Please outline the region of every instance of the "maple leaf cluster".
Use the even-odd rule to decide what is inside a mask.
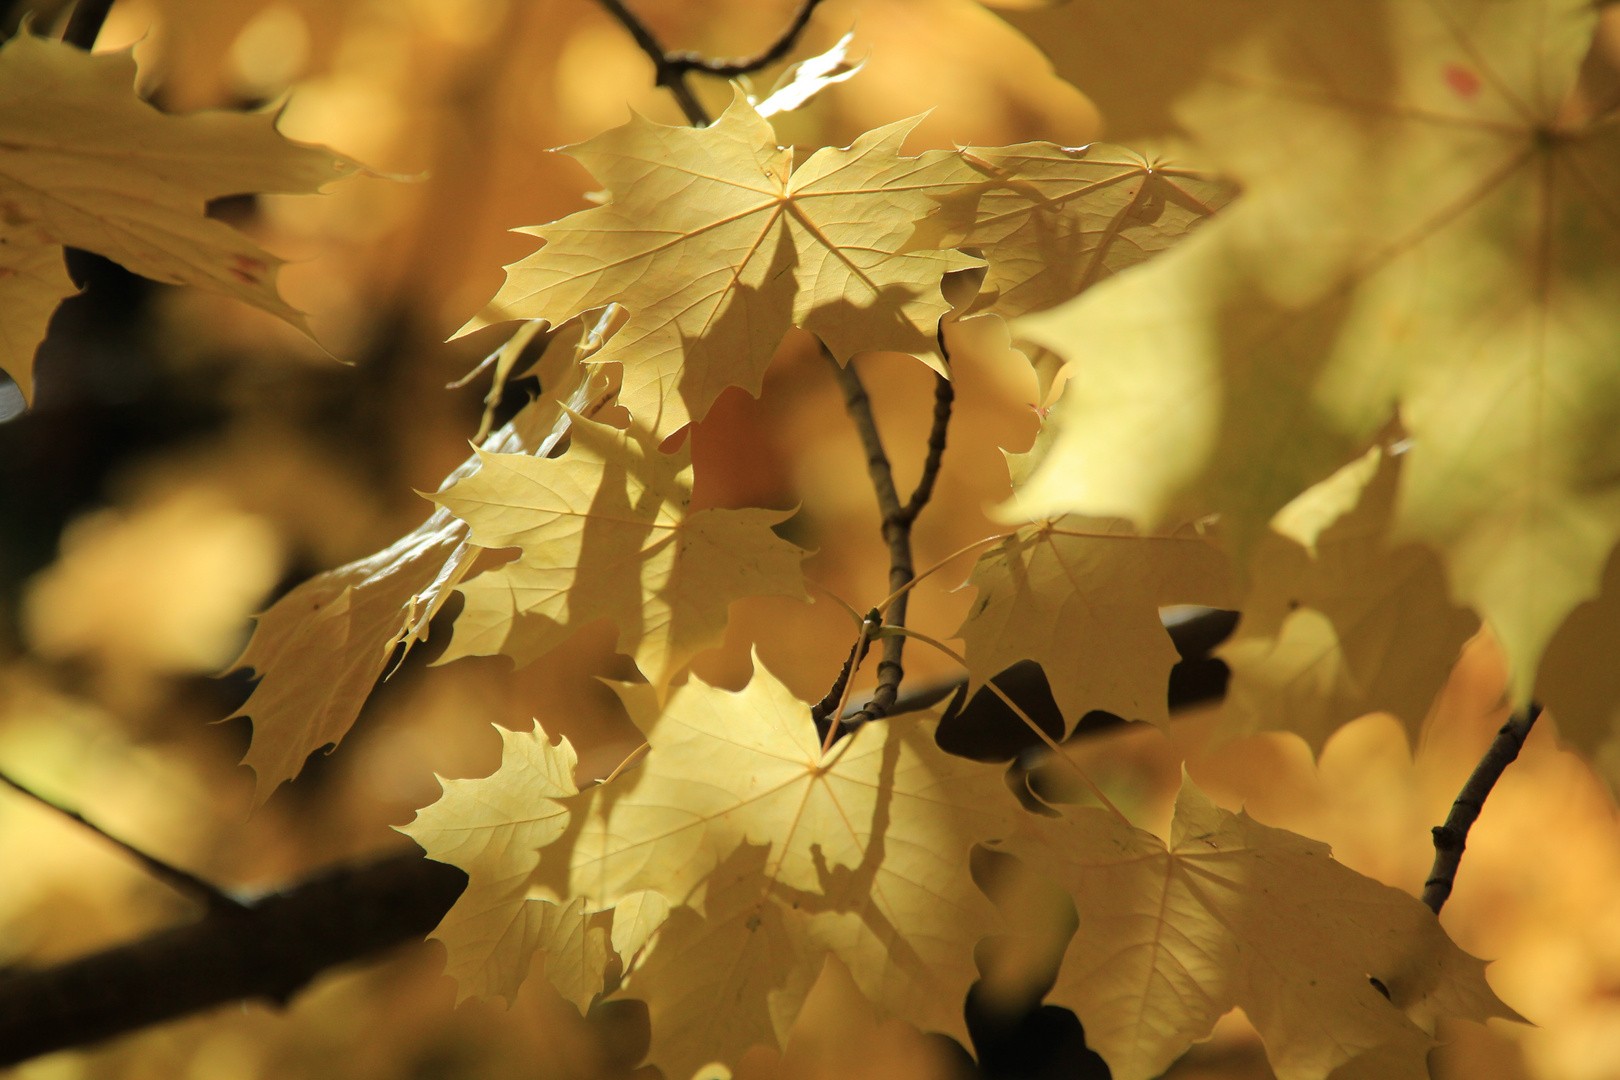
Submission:
[[[1068,732],[1092,710],[1166,726],[1166,684],[1177,657],[1159,611],[1184,603],[1241,611],[1217,738],[1291,729],[1318,748],[1346,720],[1384,709],[1416,731],[1461,648],[1483,623],[1507,651],[1515,703],[1569,700],[1572,738],[1590,751],[1605,741],[1613,688],[1576,685],[1554,636],[1598,584],[1620,532],[1616,484],[1620,134],[1580,81],[1598,14],[1578,0],[1392,0],[1246,1],[1215,23],[1193,0],[1147,0],[1129,15],[1104,0],[1078,0],[1022,18],[1044,39],[1086,41],[1058,70],[1113,109],[1124,134],[1184,134],[1180,151],[1028,144],[903,154],[911,120],[796,158],[742,93],[711,127],[670,127],[639,117],[566,150],[606,189],[598,205],[528,231],[544,241],[466,328],[523,320],[496,363],[503,380],[540,344],[540,396],[492,433],[433,496],[434,515],[385,551],[306,581],[266,612],[238,665],[262,677],[247,705],[260,801],[348,730],[395,649],[420,641],[453,592],[462,598],[444,661],[484,654],[531,664],[601,619],[645,680],[613,686],[647,744],[602,782],[580,789],[569,741],[504,729],[501,768],[485,779],[455,780],[403,830],[470,882],[438,930],[459,995],[512,999],[534,963],[580,1009],[613,993],[648,1002],[654,1062],[675,1078],[784,1039],[823,964],[834,958],[881,1013],[958,1036],[980,941],[1017,932],[974,881],[969,855],[979,845],[1014,855],[1068,895],[1079,919],[1049,1001],[1073,1009],[1116,1078],[1157,1076],[1232,1007],[1246,1011],[1283,1080],[1422,1075],[1438,1017],[1514,1017],[1422,903],[1335,863],[1324,846],[1218,807],[1187,778],[1166,841],[1108,805],[1053,808],[1009,793],[1002,769],[941,751],[933,713],[899,714],[824,740],[804,703],[760,664],[739,693],[706,685],[687,665],[723,639],[731,604],[754,595],[807,599],[800,549],[774,533],[786,512],[692,508],[693,465],[683,434],[733,385],[757,396],[785,334],[808,331],[840,366],[867,352],[905,352],[950,379],[945,325],[1002,318],[1035,364],[1068,380],[1030,453],[1008,456],[1015,492],[968,578],[977,598],[959,632],[970,694],[1019,661],[1040,663]],[[331,153],[282,141],[266,117],[164,117],[128,96],[128,57],[87,57],[22,34],[0,52],[0,101],[38,92],[51,108],[0,110],[6,368],[24,387],[48,311],[72,288],[51,259],[62,244],[98,250],[156,279],[201,284],[295,319],[273,292],[274,259],[199,212],[205,199],[241,189],[309,191],[355,166]],[[44,139],[71,109],[119,90],[130,140],[97,143],[125,172],[83,194],[57,179],[89,151]],[[1091,87],[1085,50],[1127,41],[1153,18],[1186,32],[1145,41],[1124,83]],[[941,283],[962,271],[977,287],[953,304]]]

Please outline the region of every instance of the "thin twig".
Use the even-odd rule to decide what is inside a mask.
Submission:
[[[844,392],[846,409],[854,422],[867,457],[867,464],[882,518],[882,532],[890,553],[890,595],[884,617],[884,625],[904,628],[910,584],[914,577],[911,546],[911,526],[931,497],[941,463],[955,392],[945,376],[936,377],[934,414],[922,476],[909,499],[903,505],[893,480],[892,470],[875,423],[868,395],[852,363],[841,365],[824,349]],[[886,637],[877,671],[878,681],[870,700],[850,718],[840,720],[844,730],[887,715],[895,704],[903,674],[904,635]]]
[[[79,0],[65,28],[62,40],[66,43],[88,51],[93,47],[112,5],[115,0]]]
[[[211,911],[229,911],[242,912],[247,910],[244,904],[218,887],[184,870],[174,866],[110,834],[78,813],[34,791],[4,772],[0,772],[0,782],[46,807],[72,820],[122,850],[136,860],[150,873],[178,892],[204,902]]]
[[[683,71],[694,71],[725,78],[752,73],[770,65],[785,56],[791,51],[821,0],[803,0],[791,23],[773,44],[751,57],[722,60],[707,59],[693,52],[665,54],[666,63]]]
[[[1516,759],[1541,710],[1539,705],[1531,704],[1526,710],[1515,713],[1502,727],[1454,802],[1445,824],[1432,829],[1436,854],[1421,900],[1438,915],[1451,893],[1470,829],[1482,810],[1483,804],[1506,767]]]
[[[667,53],[645,24],[619,0],[600,0],[601,4],[619,21],[632,36],[637,44],[656,66],[655,84],[669,90],[675,98],[687,120],[693,127],[707,127],[712,120],[685,80],[688,69],[671,64]]]

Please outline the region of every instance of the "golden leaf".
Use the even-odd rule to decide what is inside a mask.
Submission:
[[[436,501],[470,525],[472,542],[484,548],[519,547],[523,556],[458,586],[466,599],[443,662],[466,655],[504,654],[526,664],[566,641],[578,628],[603,617],[619,628],[617,648],[630,656],[660,691],[698,653],[722,641],[730,603],[748,595],[784,595],[806,600],[800,567],[805,552],[770,532],[791,513],[759,509],[687,511],[691,496],[690,448],[665,456],[642,434],[575,418],[568,452],[558,459],[481,452],[479,470],[438,493]]]
[[[0,260],[0,310],[7,312],[8,334],[2,359],[28,400],[32,397],[32,355],[44,328],[37,313],[48,303],[71,293],[64,274],[45,271],[40,247],[74,246],[101,254],[152,280],[196,286],[258,306],[308,331],[303,316],[280,299],[274,281],[282,261],[264,251],[246,235],[204,214],[207,201],[227,195],[262,192],[313,193],[330,181],[353,173],[359,166],[327,149],[293,143],[276,132],[274,115],[213,112],[181,117],[162,114],[133,93],[136,64],[128,52],[96,55],[22,31],[0,46],[0,221],[7,257]],[[31,319],[19,326],[9,318],[16,312],[29,311]]]
[[[1084,1026],[1088,1045],[1104,1057],[1117,1080],[1143,1080],[1158,1075],[1232,1007],[1241,1007],[1263,1038],[1278,1080],[1320,1080],[1339,1067],[1370,1055],[1392,1074],[1422,1078],[1435,1017],[1518,1017],[1497,999],[1484,979],[1484,964],[1452,944],[1432,912],[1410,895],[1372,880],[1334,862],[1327,846],[1222,810],[1185,779],[1177,803],[1170,845],[1099,810],[1070,808],[1062,819],[1024,815],[1020,834],[1003,846],[1071,893],[1080,922],[1048,1001],[1074,1009]],[[1371,983],[1373,977],[1388,991],[1388,999]]]
[[[567,150],[610,190],[612,202],[527,231],[547,241],[538,252],[507,268],[507,281],[485,314],[468,323],[462,333],[505,318],[547,319],[554,323],[617,301],[629,310],[629,320],[594,359],[624,364],[622,403],[659,441],[692,420],[701,420],[723,388],[735,384],[758,396],[766,367],[786,330],[796,325],[815,333],[842,363],[859,351],[913,352],[937,365],[936,323],[950,308],[939,293],[942,274],[977,264],[954,252],[899,253],[913,223],[932,207],[926,194],[954,177],[953,155],[935,150],[913,158],[899,156],[899,146],[917,120],[902,121],[867,133],[846,149],[822,148],[794,171],[791,150],[777,147],[772,127],[740,94],[713,126],[700,129],[662,126],[640,117]]]

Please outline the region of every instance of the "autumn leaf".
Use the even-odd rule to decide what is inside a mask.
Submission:
[[[1584,0],[1521,2],[1386,0],[1372,10],[1359,1],[1283,6],[1239,47],[1224,52],[1178,114],[1213,161],[1240,181],[1247,195],[1175,251],[1049,312],[1023,319],[1015,331],[1071,359],[1074,389],[1065,398],[1063,432],[1020,500],[1043,511],[1125,516],[1146,530],[1218,511],[1236,551],[1246,559],[1281,506],[1365,449],[1397,412],[1411,439],[1396,505],[1394,539],[1423,541],[1443,556],[1452,597],[1481,613],[1509,654],[1514,697],[1527,700],[1545,644],[1572,607],[1596,593],[1600,571],[1620,532],[1620,505],[1609,464],[1620,419],[1620,322],[1611,298],[1620,290],[1620,207],[1610,195],[1620,177],[1620,131],[1570,97],[1597,15]]]
[[[1193,532],[1167,537],[1145,537],[1115,523],[1065,518],[1027,526],[980,557],[968,581],[979,594],[960,630],[970,674],[969,695],[1006,667],[1024,659],[1040,662],[1068,728],[1093,709],[1160,724],[1167,723],[1168,674],[1180,657],[1161,621],[1158,608],[1176,604],[1230,605],[1230,587],[1224,556]]]
[[[38,345],[45,337],[51,317],[61,301],[77,291],[65,269],[62,246],[45,238],[41,230],[25,226],[20,229],[0,220],[0,372],[12,375],[28,400],[32,395],[32,365]]]
[[[0,360],[29,401],[32,397],[32,357],[44,329],[40,313],[73,291],[64,274],[45,265],[64,245],[93,251],[155,281],[196,286],[258,306],[308,331],[303,316],[279,297],[274,283],[280,262],[244,234],[204,214],[207,201],[224,196],[257,192],[309,193],[356,170],[356,164],[324,148],[293,143],[276,132],[274,115],[215,112],[182,117],[163,114],[134,94],[136,63],[128,51],[97,55],[23,31],[0,46],[0,311],[6,316],[7,334]]]
[[[1071,893],[1080,919],[1049,1001],[1075,1010],[1085,1028],[1087,1044],[1104,1057],[1117,1080],[1143,1080],[1158,1075],[1231,1008],[1241,1007],[1260,1033],[1278,1080],[1315,1080],[1368,1055],[1392,1074],[1423,1078],[1435,1017],[1518,1017],[1495,997],[1484,978],[1484,964],[1456,947],[1421,901],[1336,863],[1325,845],[1221,809],[1185,779],[1177,803],[1170,844],[1097,809],[1069,808],[1061,819],[1023,815],[1019,834],[1003,846]]]
[[[467,525],[447,510],[438,508],[424,523],[380,552],[318,575],[300,584],[259,617],[252,639],[230,670],[254,669],[261,681],[233,717],[252,717],[253,740],[244,760],[256,774],[255,806],[264,803],[279,784],[297,775],[311,752],[340,741],[352,725],[396,646],[426,639],[431,620],[472,565],[480,550],[467,539]],[[573,410],[597,411],[612,398],[613,383],[604,373],[592,373],[579,361],[599,343],[588,337],[581,343],[578,324],[551,343],[547,374],[549,390],[484,442],[490,452],[524,451],[545,455],[568,434]],[[480,460],[475,453],[444,481],[445,487],[476,471]]]
[[[583,1009],[601,988],[607,953],[602,929],[594,929],[595,947],[588,949],[581,899],[563,906],[528,896],[531,876],[538,867],[539,851],[557,840],[567,828],[571,810],[561,801],[579,793],[574,780],[575,752],[566,737],[553,744],[537,723],[530,732],[512,732],[497,726],[504,745],[500,769],[486,779],[440,780],[444,794],[399,830],[414,838],[430,858],[456,866],[468,874],[468,886],[431,935],[444,943],[448,954],[446,970],[457,982],[457,1003],[470,996],[504,998],[511,1005],[537,948],[557,949],[563,960],[559,967],[575,967],[571,998]],[[596,963],[581,962],[580,954],[588,952]],[[594,987],[588,973],[594,965]]]
[[[575,418],[568,452],[558,459],[481,452],[479,470],[436,495],[439,504],[470,524],[472,542],[486,548],[520,547],[522,555],[459,586],[466,600],[442,663],[466,655],[505,654],[525,665],[564,642],[583,625],[605,617],[618,627],[617,649],[631,657],[660,691],[698,653],[722,641],[730,603],[749,595],[782,595],[805,599],[800,563],[805,553],[770,532],[791,513],[759,509],[689,511],[692,472],[689,447],[665,456],[645,435]]]
[[[950,309],[938,291],[941,276],[975,262],[954,252],[899,253],[914,221],[928,213],[927,192],[951,180],[953,155],[935,150],[914,158],[899,156],[900,145],[916,119],[868,132],[847,149],[823,148],[793,171],[791,149],[778,148],[772,127],[739,94],[718,121],[708,128],[666,127],[635,115],[630,122],[567,150],[610,190],[612,202],[527,231],[546,240],[544,248],[508,268],[507,281],[485,314],[466,324],[462,334],[502,318],[562,320],[617,301],[629,310],[629,320],[595,359],[624,364],[622,403],[660,441],[690,421],[701,419],[722,390],[736,384],[758,397],[766,367],[787,329],[797,325],[817,335],[842,363],[863,350],[899,351],[937,359],[936,323]]]
[[[908,247],[920,249],[972,247],[990,264],[979,295],[961,316],[990,312],[1010,317],[1048,308],[1069,299],[1100,280],[1164,251],[1232,198],[1232,186],[1183,167],[1161,154],[1146,156],[1124,147],[1096,144],[1071,150],[1043,142],[998,148],[973,147],[960,151],[961,173],[956,186],[934,196],[939,206],[920,223]]]
[[[684,1076],[711,1059],[732,1062],[755,1042],[778,1047],[826,954],[837,954],[859,986],[885,1013],[962,1036],[961,999],[976,976],[973,944],[996,927],[995,912],[970,878],[968,856],[973,842],[1009,833],[1013,806],[998,769],[947,755],[935,747],[930,727],[913,715],[865,725],[824,755],[807,706],[757,663],[753,680],[738,694],[711,687],[694,677],[672,692],[662,711],[649,685],[617,685],[620,697],[652,746],[631,788],[616,795],[604,816],[589,819],[573,848],[572,888],[605,907],[624,894],[651,887],[676,905],[639,967],[630,973],[624,993],[647,1000],[654,1033],[651,1059],[670,1076]]]
[[[1403,722],[1414,747],[1431,704],[1479,623],[1476,617],[1450,603],[1440,563],[1432,552],[1416,544],[1392,544],[1389,535],[1402,456],[1375,449],[1289,504],[1273,522],[1274,535],[1261,542],[1236,633],[1217,653],[1233,671],[1216,737],[1227,738],[1275,728],[1297,732],[1317,751],[1341,724],[1371,712],[1387,711]],[[1284,531],[1312,541],[1310,549]]]
[[[1108,139],[1117,142],[1158,139],[1180,132],[1174,107],[1208,71],[1211,58],[1239,42],[1269,15],[1288,5],[1288,0],[1225,0],[1217,6],[1182,0],[1133,0],[1127,5],[1108,0],[988,0],[1002,18],[1030,37],[1051,60],[1056,74],[1085,93],[1101,112]]]

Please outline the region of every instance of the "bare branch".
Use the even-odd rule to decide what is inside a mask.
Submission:
[[[412,851],[363,866],[332,870],[250,903],[240,911],[215,911],[197,923],[163,931],[129,944],[49,968],[0,975],[0,1068],[52,1051],[91,1044],[119,1034],[237,1000],[266,999],[283,1004],[322,971],[425,937],[438,923],[466,886],[465,873]]]
[[[72,820],[120,849],[140,863],[149,873],[184,895],[202,901],[211,911],[246,911],[245,906],[238,900],[214,885],[184,870],[174,866],[110,834],[78,813],[34,791],[4,772],[0,772],[0,782],[46,807]]]
[[[821,0],[803,0],[791,23],[779,38],[765,49],[751,57],[722,60],[707,59],[693,52],[665,54],[666,63],[683,71],[696,71],[719,77],[729,78],[757,71],[779,60],[791,51]]]
[[[1454,802],[1446,822],[1432,830],[1436,854],[1421,900],[1438,914],[1451,893],[1470,829],[1482,810],[1483,804],[1506,767],[1516,759],[1541,710],[1540,705],[1532,704],[1525,710],[1514,714],[1502,727]]]
[[[725,78],[751,73],[780,60],[792,50],[821,0],[803,0],[790,25],[770,46],[750,57],[720,60],[706,58],[695,52],[668,52],[650,30],[621,0],[600,0],[601,4],[627,29],[643,52],[653,61],[656,71],[655,84],[671,91],[690,124],[697,127],[706,127],[713,122],[686,82],[686,75],[695,72]]]
[[[911,525],[930,499],[942,459],[955,391],[946,377],[936,376],[934,415],[923,473],[910,498],[903,505],[893,481],[892,470],[873,417],[869,397],[852,363],[841,365],[823,348],[824,354],[832,365],[845,396],[846,409],[855,424],[867,456],[868,469],[882,516],[882,532],[890,553],[889,587],[892,594],[901,591],[914,577],[911,543]],[[882,656],[877,669],[878,682],[869,701],[849,717],[839,717],[840,725],[847,730],[889,714],[895,705],[903,675],[904,636],[885,637]],[[902,592],[889,604],[884,623],[904,627],[910,593]],[[818,726],[832,721],[816,715]],[[847,674],[840,674],[839,685],[847,680]]]
[[[644,23],[619,0],[600,0],[601,4],[625,27],[645,54],[653,61],[656,71],[655,84],[671,91],[690,124],[696,127],[706,127],[711,123],[711,119],[686,82],[685,75],[690,68],[683,68],[671,63],[668,54]]]

